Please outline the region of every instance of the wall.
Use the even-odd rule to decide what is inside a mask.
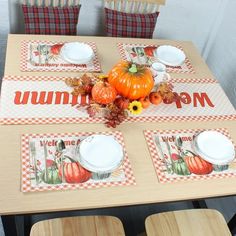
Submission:
[[[226,7],[224,16],[222,21],[219,27],[219,29],[213,43],[206,61],[210,68],[214,73],[216,77],[219,81],[221,85],[233,104],[236,109],[236,15],[235,17],[236,1],[234,0],[229,0]]]
[[[0,79],[2,76],[4,71],[5,57],[6,45],[7,39],[7,35],[9,31],[9,26],[8,9],[8,1],[6,0],[0,0],[0,13],[1,19],[0,26],[1,24],[0,31]]]

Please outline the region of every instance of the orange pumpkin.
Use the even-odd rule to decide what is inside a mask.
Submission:
[[[139,65],[126,61],[122,61],[113,67],[113,69],[109,72],[108,77],[108,81],[111,85],[115,87],[116,91],[122,96],[131,100],[134,100],[138,99],[142,97],[146,97],[151,91],[154,85],[154,82],[151,71],[146,67],[141,65]]]
[[[202,175],[211,173],[213,170],[213,165],[210,163],[204,160],[199,156],[195,156],[197,155],[193,156],[186,156],[184,159],[185,162],[190,172],[198,175]]]
[[[68,183],[82,183],[88,181],[91,177],[91,172],[84,168],[77,162],[75,162],[65,163],[67,162],[63,163],[63,168],[65,181]],[[62,177],[62,166],[60,166],[59,169],[59,175],[61,179]]]
[[[92,93],[92,97],[94,101],[100,104],[107,104],[111,103],[116,99],[117,93],[114,87],[107,82],[103,81],[99,81],[101,82],[97,82],[93,87],[91,93]]]

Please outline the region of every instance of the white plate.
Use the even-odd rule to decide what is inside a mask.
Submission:
[[[60,54],[61,56],[64,60],[74,64],[85,64],[89,62],[94,56],[94,54],[93,50],[88,44],[77,42],[72,42],[68,43],[65,43],[61,49]]]
[[[121,163],[122,163],[123,157],[123,149],[121,145],[119,143],[113,136],[103,135],[91,135],[82,141],[79,146],[78,150],[79,154],[79,158],[78,158],[81,165],[85,168],[93,172],[98,173],[108,173],[113,171],[118,168]]]
[[[215,131],[203,131],[195,137],[194,141],[195,151],[204,159],[212,164],[221,165],[229,163],[234,159],[235,155],[235,151],[233,143],[226,136],[219,132]]]
[[[181,65],[185,61],[186,57],[185,53],[181,50],[176,47],[167,45],[162,45],[164,46],[159,46],[156,50],[154,54],[155,57],[161,62],[166,65],[173,66],[177,66]]]

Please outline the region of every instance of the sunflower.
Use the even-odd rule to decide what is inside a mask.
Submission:
[[[99,77],[98,78],[102,80],[105,79],[109,78],[108,77],[108,75],[106,74],[101,74],[97,76]]]
[[[141,113],[142,111],[142,106],[141,102],[137,101],[134,101],[130,103],[128,108],[131,113],[135,115],[137,115]]]

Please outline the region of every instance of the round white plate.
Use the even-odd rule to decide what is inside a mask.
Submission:
[[[117,168],[118,168],[121,163],[122,163],[123,157],[123,149],[121,145],[119,143],[113,136],[103,135],[91,135],[82,141],[79,146],[79,161],[82,166],[87,169],[93,172],[99,173],[101,172],[105,173],[107,172],[111,172]]]
[[[88,44],[77,42],[72,42],[68,43],[65,43],[61,49],[60,54],[61,56],[64,60],[74,64],[85,64],[89,62],[94,56],[94,54],[93,50]]]
[[[156,50],[154,54],[155,57],[161,62],[166,65],[173,66],[177,66],[181,65],[185,61],[186,57],[185,53],[181,50],[176,47],[167,45],[162,45],[164,46],[159,46]]]
[[[204,131],[197,135],[194,141],[195,151],[204,159],[209,162],[213,164],[219,165],[226,164],[230,162],[234,159],[235,155],[235,151],[233,143],[226,136],[219,132],[215,131]]]

